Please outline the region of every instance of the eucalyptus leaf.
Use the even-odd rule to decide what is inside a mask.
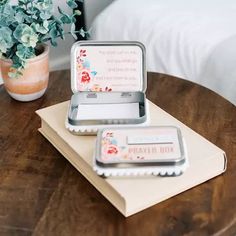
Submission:
[[[51,37],[52,39],[53,37],[53,39],[57,37],[58,33],[57,29],[55,27],[51,29],[49,33]]]
[[[61,19],[60,17],[61,20],[64,24],[68,24],[72,23],[72,20],[70,16],[66,14],[65,14],[63,15],[62,15]]]
[[[11,29],[10,29],[6,27],[0,27],[0,49],[1,53],[6,53],[8,49],[12,47],[13,46],[12,33]]]
[[[51,16],[52,15],[48,12],[41,12],[40,14],[40,18],[43,20],[48,20]]]
[[[60,36],[60,38],[64,40],[65,38],[65,33],[63,27],[60,26],[62,25],[57,25],[57,29],[58,33]]]
[[[82,27],[79,32],[82,37],[85,37],[86,33],[83,29]]]
[[[50,42],[52,46],[56,47],[58,45],[54,38],[51,38]]]
[[[75,32],[76,28],[75,24],[73,23],[71,26],[71,34],[76,41],[78,37],[77,36]]]
[[[23,23],[24,19],[24,17],[19,11],[17,14],[16,12],[15,19],[18,23]]]
[[[20,43],[17,47],[16,55],[19,56],[17,57],[23,60],[28,59],[33,57],[35,53],[34,49],[31,47],[26,47],[21,44]]]
[[[78,6],[76,2],[72,0],[67,0],[67,4],[70,8],[74,9],[74,8],[78,7]]]
[[[34,30],[36,32],[43,34],[45,34],[49,31],[48,24],[47,20],[45,20],[42,24],[34,23],[31,24],[31,26]]]

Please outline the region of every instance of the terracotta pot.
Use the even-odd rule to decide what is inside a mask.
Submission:
[[[26,68],[22,71],[23,75],[18,78],[9,78],[8,73],[10,68],[12,64],[12,60],[1,58],[0,61],[0,66],[5,88],[11,97],[19,101],[31,101],[36,99],[42,96],[45,92],[47,88],[49,75],[49,47],[45,44],[41,44],[38,49],[43,53],[31,59],[27,59]]]

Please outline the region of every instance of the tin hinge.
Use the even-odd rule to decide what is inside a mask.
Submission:
[[[121,97],[125,98],[133,96],[132,95],[132,93],[128,92],[123,92],[121,95]]]
[[[97,94],[95,93],[88,93],[87,96],[87,98],[97,98]]]

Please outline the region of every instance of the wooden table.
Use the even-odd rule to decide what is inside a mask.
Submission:
[[[0,235],[95,235],[143,235],[235,235],[236,231],[236,108],[226,100],[205,88],[189,82],[169,76],[150,73],[148,77],[148,98],[159,106],[226,151],[228,158],[228,169],[225,174],[128,218],[124,218],[80,173],[75,170],[43,136],[37,131],[40,125],[40,119],[35,115],[35,110],[67,100],[71,97],[69,71],[51,73],[48,92],[37,101],[26,103],[17,102],[9,97],[2,85],[0,89],[0,224]]]

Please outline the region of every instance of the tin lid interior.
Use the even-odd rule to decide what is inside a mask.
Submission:
[[[88,41],[81,41],[74,44],[71,51],[71,88],[73,93],[86,91],[101,92],[113,92],[111,91],[120,92],[146,91],[146,81],[145,54],[145,48],[141,43],[135,42],[128,42],[124,41],[118,42],[110,42]]]

